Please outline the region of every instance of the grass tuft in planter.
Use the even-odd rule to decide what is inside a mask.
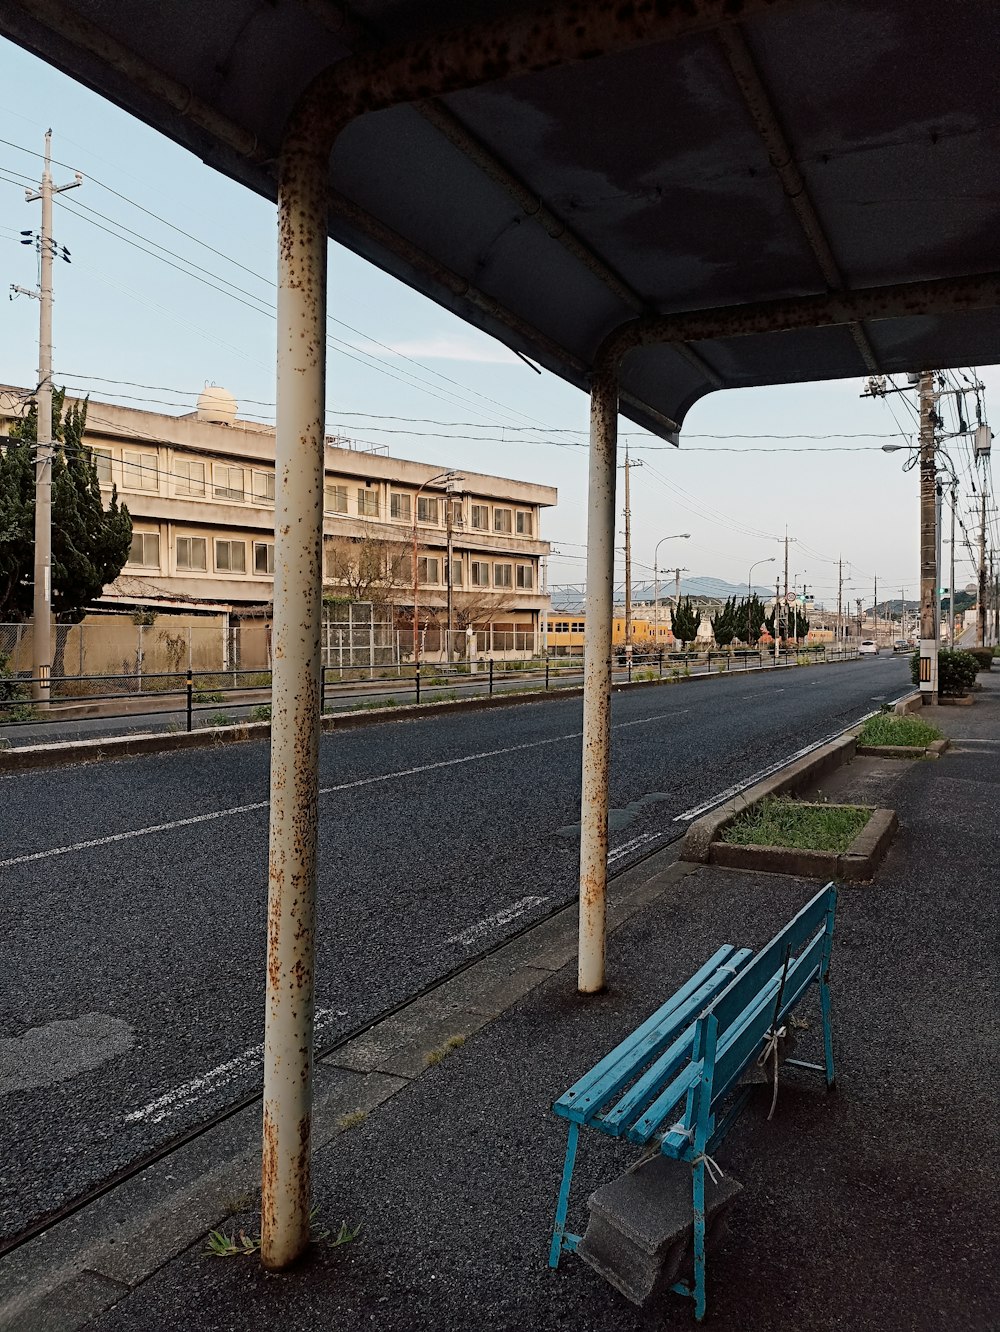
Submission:
[[[862,746],[925,746],[942,737],[940,731],[935,727],[917,717],[883,713],[866,719],[858,735],[858,744]]]
[[[866,807],[810,804],[778,798],[764,800],[745,811],[722,831],[721,840],[732,844],[786,847],[795,849],[846,852],[857,835],[867,824],[874,810]]]

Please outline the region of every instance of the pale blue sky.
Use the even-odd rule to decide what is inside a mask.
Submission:
[[[44,130],[51,125],[57,184],[81,170],[87,183],[58,200],[54,235],[72,254],[72,265],[56,265],[55,379],[98,398],[170,412],[189,411],[205,381],[223,384],[236,395],[242,415],[269,416],[274,398],[274,208],[55,70],[0,38],[0,253],[3,284],[36,285],[36,255],[18,244],[20,229],[39,225],[39,205],[24,203],[23,183],[38,180]],[[887,403],[860,399],[861,379],[712,394],[694,407],[685,423],[681,449],[672,449],[623,422],[642,467],[633,472],[633,557],[636,582],[645,575],[660,537],[687,530],[691,540],[663,543],[659,560],[739,583],[753,561],[775,554],[780,563],[758,569],[755,583],[781,567],[776,535],[791,534],[790,570],[821,599],[836,595],[836,558],[844,555],[846,596],[871,601],[873,572],[879,575],[879,595],[916,597],[918,536],[916,472],[902,473],[903,454],[884,455],[879,448],[898,429],[912,433],[914,418],[900,396]],[[549,568],[553,585],[582,581],[585,534],[586,449],[565,444],[586,439],[587,397],[549,374],[536,375],[506,349],[340,247],[331,247],[330,334],[342,342],[330,352],[328,426],[358,440],[384,444],[397,456],[557,485],[560,505],[543,519],[543,533],[557,547]],[[4,305],[0,327],[0,382],[30,385],[37,365],[37,303],[22,297]],[[973,570],[960,543],[958,586],[969,581]],[[982,374],[992,393],[1000,388],[996,369]],[[872,432],[864,438],[807,438]]]

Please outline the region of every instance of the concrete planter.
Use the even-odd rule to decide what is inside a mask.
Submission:
[[[884,857],[899,826],[895,810],[875,809],[866,825],[859,833],[845,852],[809,850],[770,846],[738,845],[716,840],[709,845],[708,862],[729,868],[793,875],[797,877],[831,879],[843,882],[856,882],[869,880]],[[733,822],[735,812],[725,823]],[[722,831],[723,823],[715,831]]]
[[[902,759],[938,758],[948,748],[950,741],[946,738],[942,738],[923,746],[867,746],[859,744],[856,751],[859,756],[867,756],[897,758]]]

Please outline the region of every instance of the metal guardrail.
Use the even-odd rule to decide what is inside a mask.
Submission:
[[[474,662],[424,664],[381,679],[344,680],[337,667],[321,668],[321,712],[454,700],[465,694],[507,692],[553,692],[582,681],[584,658],[551,656],[518,660],[488,658]],[[32,677],[8,677],[0,683],[20,696],[0,698],[0,727],[6,728],[58,721],[61,709],[84,704],[176,700],[176,707],[159,706],[98,715],[137,718],[182,715],[186,731],[193,731],[197,715],[220,709],[228,701],[231,708],[269,707],[271,694],[270,672],[226,669],[225,677],[234,683],[219,684],[220,671],[145,673],[143,681],[177,682],[175,686],[152,690],[63,694],[59,686],[114,684],[130,678],[122,675],[51,677],[49,707],[39,716],[31,699],[22,695],[37,681]],[[814,661],[845,661],[858,657],[856,649],[825,649],[782,650],[777,657],[767,649],[682,653],[655,652],[626,654],[616,648],[612,658],[612,677],[617,684],[766,669],[789,664],[805,656]],[[4,715],[22,710],[32,713],[22,717]]]

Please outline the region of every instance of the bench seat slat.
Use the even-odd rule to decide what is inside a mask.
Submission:
[[[695,998],[706,983],[730,962],[737,949],[728,944],[722,946],[680,989],[623,1041],[567,1090],[553,1105],[554,1113],[577,1123],[589,1123],[606,1102],[627,1086],[648,1061],[658,1056],[697,1012],[698,1004]]]
[[[693,1021],[664,1053],[655,1060],[612,1108],[604,1112],[593,1122],[593,1126],[614,1136],[621,1136],[648,1104],[691,1058],[696,1025]],[[698,993],[699,1004],[710,1004],[714,996],[721,991],[728,982],[726,972],[716,974]],[[753,953],[751,949],[742,949],[733,955],[730,965],[741,967]]]

